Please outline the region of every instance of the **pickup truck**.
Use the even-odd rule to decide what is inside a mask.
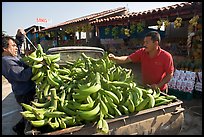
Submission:
[[[109,126],[109,135],[166,135],[176,135],[181,131],[184,120],[184,113],[183,115],[184,108],[181,107],[182,101],[177,98],[175,101],[166,105],[163,105],[147,109],[137,112],[132,113],[128,115],[124,115],[116,117],[113,119],[106,119]],[[67,61],[73,61],[79,58],[82,52],[89,56],[95,58],[99,58],[103,56],[105,51],[103,49],[96,47],[70,46],[72,47],[58,47],[52,48],[47,51],[47,54],[53,54],[60,53],[60,60],[58,63],[61,65],[65,65]],[[39,130],[35,128],[28,122],[26,125],[25,132],[26,135],[83,135],[96,135],[101,134],[96,132],[96,123],[91,123],[83,125],[75,126],[67,128],[49,132],[43,132],[43,130]],[[160,94],[166,95],[164,92]]]

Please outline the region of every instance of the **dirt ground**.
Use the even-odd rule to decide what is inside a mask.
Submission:
[[[19,121],[21,117],[19,113],[21,111],[20,107],[16,102],[13,94],[11,88],[10,84],[8,83],[6,79],[2,76],[2,135],[16,135],[16,133],[12,131],[12,126],[13,126]],[[185,110],[184,111],[184,121],[183,126],[179,134],[180,135],[202,135],[202,97],[196,97],[198,98],[194,98],[191,100],[182,100],[183,102],[182,106]]]

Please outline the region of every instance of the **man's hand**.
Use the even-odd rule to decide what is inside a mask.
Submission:
[[[151,87],[151,88],[155,90],[158,88],[159,88],[157,84],[153,84],[149,86]]]
[[[115,59],[115,55],[111,53],[108,55],[108,57],[110,60],[114,60]]]
[[[25,55],[29,56],[31,53],[35,51],[36,50],[26,50],[25,53]]]
[[[22,35],[26,35],[26,31],[25,33],[24,29],[20,28],[22,29],[18,29],[18,33]]]

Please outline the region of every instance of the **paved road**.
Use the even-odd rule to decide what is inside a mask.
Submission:
[[[2,76],[2,135],[16,135],[15,131],[14,133],[12,129],[12,128],[21,118],[20,114],[21,108],[17,103],[14,97],[14,95],[11,89],[11,85],[9,84],[7,80],[5,80]]]

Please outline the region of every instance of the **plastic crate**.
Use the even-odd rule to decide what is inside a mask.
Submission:
[[[193,93],[191,92],[192,93],[188,92],[185,92],[180,90],[174,89],[169,88],[168,90],[168,94],[171,95],[173,95],[177,97],[178,99],[183,100],[191,100],[193,97]]]

